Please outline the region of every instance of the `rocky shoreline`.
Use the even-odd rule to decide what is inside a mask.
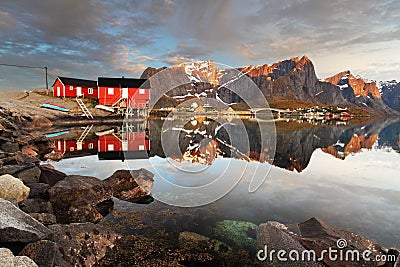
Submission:
[[[227,220],[219,222],[205,235],[191,231],[181,231],[174,234],[163,234],[154,239],[144,235],[122,234],[103,221],[106,216],[113,212],[115,199],[135,203],[148,203],[152,201],[151,192],[153,181],[153,174],[146,170],[120,170],[104,180],[88,176],[68,175],[56,170],[49,164],[41,164],[41,160],[52,157],[53,145],[44,138],[35,138],[26,129],[30,130],[49,126],[53,123],[47,119],[28,115],[23,116],[4,109],[0,109],[0,266],[187,266],[288,266],[277,261],[263,262],[254,255],[266,246],[270,249],[289,249],[321,251],[329,246],[336,247],[336,240],[343,238],[348,241],[348,247],[360,251],[373,248],[373,255],[399,255],[398,250],[385,248],[371,241],[354,234],[334,228],[315,218],[296,225],[285,225],[275,222],[268,222],[259,226],[246,222],[240,222]],[[346,266],[398,266],[398,258],[396,262],[356,262]],[[321,260],[307,263],[307,266],[344,266],[342,262],[332,262],[326,257]],[[181,214],[177,211],[172,211],[165,216],[165,222],[175,219]],[[305,266],[300,262],[291,262],[291,266]]]

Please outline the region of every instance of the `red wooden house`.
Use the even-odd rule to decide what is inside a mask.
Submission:
[[[80,79],[64,77],[57,77],[53,85],[53,96],[60,97],[81,97],[98,98],[98,90],[97,81]]]
[[[129,106],[133,108],[145,108],[148,104],[150,96],[150,83],[146,79],[120,78],[110,78],[98,77],[98,93],[99,105],[118,107],[125,107]]]

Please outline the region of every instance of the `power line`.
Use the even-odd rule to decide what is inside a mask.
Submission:
[[[0,66],[16,67],[25,68],[41,69],[45,69],[46,67],[33,66],[21,65],[8,64],[4,63],[0,63]]]
[[[23,68],[38,69],[44,69],[45,71],[45,80],[46,88],[48,91],[48,67],[46,66],[42,67],[36,66],[20,65],[13,64],[1,63],[0,62],[0,66],[13,67]]]

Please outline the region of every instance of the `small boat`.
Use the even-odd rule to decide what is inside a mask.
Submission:
[[[69,133],[68,129],[67,131],[63,131],[54,133],[49,133],[44,136],[47,138],[57,137],[62,135],[67,134]]]
[[[51,109],[64,112],[68,112],[69,110],[69,109],[62,107],[52,104],[44,103],[43,105],[42,103],[40,107],[45,108]]]

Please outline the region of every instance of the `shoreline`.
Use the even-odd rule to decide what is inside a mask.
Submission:
[[[0,240],[1,246],[10,249],[12,257],[8,251],[3,249],[1,253],[8,255],[10,261],[16,261],[25,256],[34,261],[30,266],[47,266],[52,261],[59,266],[113,266],[131,261],[140,265],[145,262],[150,265],[165,264],[173,262],[180,264],[218,265],[233,266],[239,262],[252,266],[260,266],[260,262],[254,256],[256,251],[266,245],[272,248],[289,248],[294,242],[299,249],[320,249],[327,244],[335,246],[332,242],[332,233],[339,233],[334,238],[348,236],[349,240],[358,235],[334,228],[314,217],[308,221],[294,225],[283,225],[277,222],[267,222],[258,226],[251,225],[247,222],[222,222],[219,230],[227,235],[229,227],[234,227],[234,232],[240,232],[252,240],[250,246],[245,250],[232,239],[225,239],[217,234],[206,236],[196,233],[194,229],[177,233],[173,236],[167,235],[157,240],[144,235],[122,235],[112,224],[107,226],[102,223],[104,217],[113,213],[115,198],[134,203],[151,203],[152,174],[143,169],[134,174],[118,171],[103,181],[94,177],[68,176],[56,170],[49,164],[41,165],[40,159],[53,150],[53,145],[44,138],[32,136],[30,130],[56,126],[60,119],[44,118],[15,112],[2,108],[0,114],[0,169],[4,188],[10,182],[16,185],[11,198],[8,194],[8,200],[2,200],[2,209],[1,224],[6,223],[6,228],[0,227],[2,235]],[[377,246],[379,255],[398,255],[398,250],[385,248],[361,237],[357,237],[361,240],[353,244],[361,252],[367,244]],[[138,191],[138,184],[132,180],[133,176],[147,180],[151,191]],[[317,238],[305,231],[298,231],[299,225],[311,224],[307,229],[324,229]],[[175,213],[163,217],[165,221],[181,216],[187,216],[186,212],[169,206]],[[3,234],[11,228],[14,232],[12,239]],[[329,266],[338,266],[330,263],[327,258],[322,261]],[[33,228],[28,236],[23,227]],[[73,120],[65,125],[72,125],[82,122]],[[18,221],[18,224],[7,225],[10,220]],[[33,126],[28,131],[23,128],[29,124]],[[124,180],[124,187],[116,186]],[[130,246],[136,248],[136,252],[129,249]],[[157,252],[149,255],[148,250]],[[288,237],[291,241],[286,243]]]

